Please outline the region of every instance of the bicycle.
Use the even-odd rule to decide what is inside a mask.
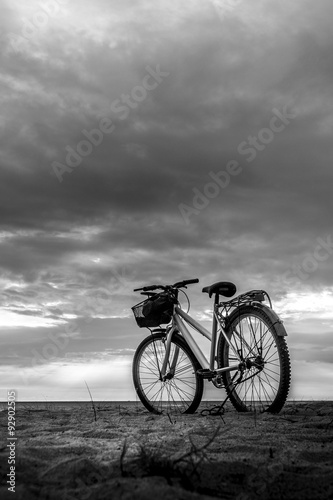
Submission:
[[[282,408],[288,396],[291,374],[289,353],[285,338],[287,334],[282,322],[273,310],[270,296],[263,290],[252,290],[231,299],[236,293],[236,286],[230,282],[218,282],[201,290],[214,298],[212,332],[210,332],[188,314],[190,303],[187,295],[182,289],[191,284],[198,283],[199,279],[191,279],[178,282],[172,285],[151,285],[135,289],[148,297],[132,308],[138,326],[149,328],[151,334],[141,342],[134,355],[132,373],[135,390],[143,405],[151,412],[159,414],[164,413],[194,413],[201,402],[205,380],[212,382],[217,389],[225,388],[228,398],[238,412],[254,411],[278,413]],[[211,341],[210,356],[208,361],[185,323]],[[188,312],[182,310],[178,299],[179,291],[183,292],[188,299]],[[220,295],[231,300],[220,301]]]

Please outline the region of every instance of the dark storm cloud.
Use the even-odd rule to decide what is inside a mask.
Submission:
[[[71,2],[62,18],[50,18],[46,27],[14,51],[11,39],[4,35],[0,76],[2,87],[1,160],[1,269],[6,291],[1,302],[8,312],[22,312],[30,304],[29,317],[39,310],[46,318],[63,320],[65,314],[84,315],[83,306],[99,286],[111,290],[112,304],[103,303],[95,315],[127,315],[134,299],[131,291],[135,284],[199,276],[206,284],[219,278],[234,280],[241,290],[256,286],[269,287],[278,298],[285,295],[288,288],[281,277],[308,252],[313,252],[318,237],[324,238],[331,232],[332,84],[332,64],[331,3],[324,0],[315,5],[308,1],[285,6],[264,2],[240,5],[221,19],[211,3],[189,2],[185,5],[141,2],[134,8],[132,2],[98,2],[94,4]],[[242,171],[186,223],[178,207],[182,203],[193,209],[194,189],[203,194],[214,173],[225,171],[230,160],[236,160]],[[65,165],[69,147],[76,152],[88,133],[99,128],[102,118],[111,120],[114,126],[80,163],[59,182],[51,165],[55,161]],[[331,287],[331,256],[303,281],[296,282],[295,287]],[[295,112],[288,124],[279,119],[284,128],[265,143],[252,143],[284,107]],[[166,74],[141,102],[133,100],[133,89],[142,85],[149,68]],[[19,8],[4,4],[2,20],[5,32],[22,33]],[[124,95],[132,96],[124,118]],[[199,292],[194,292],[194,303],[199,305]],[[31,19],[33,7],[23,15]]]
[[[259,95],[256,86],[262,76],[255,63],[259,46],[262,59],[268,54],[261,48],[264,41],[270,41],[269,35],[262,34],[259,41],[252,36],[250,45],[241,22],[231,19],[222,32],[220,24],[208,12],[202,23],[185,21],[186,34],[173,41],[169,34],[169,55],[162,54],[170,75],[123,123],[117,122],[117,127],[72,174],[65,174],[63,184],[58,186],[49,174],[52,157],[64,161],[66,144],[74,148],[83,139],[82,130],[95,128],[102,111],[111,118],[109,107],[112,100],[131,90],[142,79],[148,59],[142,47],[132,47],[125,64],[119,62],[118,47],[112,51],[86,38],[80,47],[81,56],[77,62],[78,49],[75,45],[75,34],[59,33],[56,40],[49,40],[44,50],[49,51],[49,60],[27,57],[18,65],[22,74],[18,75],[33,86],[37,82],[44,91],[33,94],[26,89],[27,103],[21,94],[20,119],[11,112],[13,127],[20,125],[22,138],[18,145],[15,127],[9,134],[15,146],[8,141],[8,148],[16,157],[17,168],[24,158],[25,170],[18,176],[13,167],[7,175],[5,204],[11,224],[17,212],[18,224],[24,224],[22,213],[32,226],[43,223],[43,216],[56,222],[69,214],[75,224],[82,219],[104,216],[109,210],[132,213],[136,211],[148,212],[152,206],[156,212],[176,210],[178,202],[191,200],[191,188],[203,182],[210,169],[217,170],[233,157],[245,161],[237,152],[238,144],[267,123],[277,99],[283,106],[298,88],[291,83],[298,80],[305,82],[323,66],[328,73],[326,61],[330,48],[317,46],[314,31],[310,37],[313,56],[308,55],[308,64],[295,69],[302,41],[300,35],[286,36],[296,57],[283,66],[283,75],[265,87]],[[256,196],[262,188],[280,193],[283,187],[293,197],[293,184],[298,183],[305,170],[301,145],[294,141],[295,135],[305,143],[305,136],[314,132],[314,118],[310,115],[306,121],[300,116],[292,131],[286,130],[284,136],[278,137],[254,164],[246,165],[248,172],[236,179],[237,187],[254,184],[250,194]],[[288,155],[294,147],[298,152],[297,166],[287,168],[281,151],[287,148]],[[139,144],[146,152],[146,158],[141,158],[126,148],[130,144]],[[29,200],[29,211],[24,210],[11,196],[14,191],[21,200]],[[274,60],[279,63],[287,41],[274,39],[281,51]],[[223,195],[226,204],[237,195],[231,186]],[[152,46],[152,35],[142,32],[143,47]],[[61,43],[66,34],[66,44],[75,49],[64,57],[66,46]],[[283,93],[278,86],[282,76],[287,83]],[[265,164],[265,175],[259,170],[261,162]],[[24,119],[30,122],[28,130],[24,130]],[[198,37],[198,31],[203,28],[205,37]],[[157,60],[161,51],[155,43]],[[177,56],[170,59],[177,46]],[[142,122],[143,130],[134,128]],[[281,187],[274,184],[277,177]],[[94,109],[99,104],[98,115]],[[307,147],[303,156],[308,157]],[[281,155],[274,155],[277,148]],[[110,88],[105,83],[109,78]]]

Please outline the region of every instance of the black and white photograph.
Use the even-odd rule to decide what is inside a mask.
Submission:
[[[327,0],[43,0],[0,0],[0,299],[0,497],[4,500],[149,500],[153,498],[192,500],[324,500],[333,498],[333,35],[333,1]]]

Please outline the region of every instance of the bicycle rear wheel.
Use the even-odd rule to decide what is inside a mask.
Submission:
[[[253,411],[278,413],[282,408],[287,398],[290,384],[290,360],[287,345],[284,337],[278,336],[274,325],[268,316],[263,311],[251,306],[244,306],[233,312],[227,322],[226,327],[226,334],[231,344],[228,344],[221,333],[218,346],[218,367],[225,367],[237,363],[238,359],[235,352],[241,357],[245,367],[241,379],[238,384],[239,373],[224,372],[222,376],[226,391],[234,407],[241,412]]]
[[[191,350],[182,337],[178,334],[173,334],[167,372],[163,381],[160,374],[165,354],[166,346],[166,337],[163,331],[152,335],[143,340],[136,350],[133,361],[132,372],[135,389],[141,401],[149,411],[157,414],[166,413],[194,413],[201,401],[203,390],[203,379],[196,373],[201,367]]]

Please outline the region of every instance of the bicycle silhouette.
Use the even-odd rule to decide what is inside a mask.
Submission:
[[[149,297],[132,308],[138,326],[150,328],[150,335],[141,342],[134,355],[132,372],[135,389],[143,405],[150,411],[156,413],[194,413],[201,402],[205,380],[211,381],[217,389],[225,388],[228,397],[237,411],[244,412],[253,411],[278,413],[282,408],[287,398],[290,384],[291,371],[289,354],[285,338],[287,334],[282,322],[274,311],[268,294],[262,290],[253,290],[228,300],[220,302],[220,296],[231,298],[236,294],[236,286],[229,282],[218,282],[210,286],[203,288],[203,292],[214,298],[212,332],[208,331],[187,313],[181,309],[178,297],[180,289],[185,288],[190,284],[199,283],[198,279],[182,280],[172,285],[151,285],[133,290]],[[208,360],[188,329],[186,323],[211,341],[210,356]]]

